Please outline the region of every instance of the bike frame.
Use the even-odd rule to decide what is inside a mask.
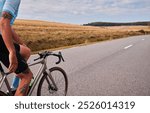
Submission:
[[[11,90],[7,77],[8,75],[2,71],[1,70],[2,79],[1,77],[0,84],[0,91],[5,81],[5,83],[7,88],[11,95],[13,95],[11,91]]]
[[[54,85],[54,87],[56,87],[57,89],[57,87],[49,71],[47,73],[47,65],[46,64],[47,58],[44,59],[44,58],[41,60],[27,65],[30,67],[38,64],[42,64],[41,65],[35,76],[35,77],[30,90],[28,94],[26,95],[31,96],[32,93],[35,87],[40,79],[42,74],[49,75],[49,77]],[[7,76],[10,74],[7,74],[2,71],[1,73],[2,75],[2,79],[0,81],[0,91],[2,87],[5,82],[7,88],[11,95],[13,95],[11,91],[10,85],[8,81]],[[48,80],[47,78],[47,82],[50,83]]]
[[[37,73],[32,84],[32,86],[28,94],[28,96],[32,96],[31,95],[36,85],[41,77],[42,73],[48,73],[46,72],[47,68],[46,62],[47,58],[45,59],[41,59],[43,60],[33,63],[29,64],[28,63],[29,67],[33,66],[37,64],[41,64],[41,65],[38,71],[37,72]]]

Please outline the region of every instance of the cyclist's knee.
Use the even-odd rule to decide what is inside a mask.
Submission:
[[[27,52],[28,54],[27,53],[28,59],[31,55],[31,49],[27,47]]]
[[[26,57],[28,60],[31,54],[31,52],[30,48],[26,47],[26,51],[25,49],[26,53]]]
[[[20,45],[20,52],[21,54],[26,60],[29,59],[29,58],[31,54],[31,49],[25,46]]]

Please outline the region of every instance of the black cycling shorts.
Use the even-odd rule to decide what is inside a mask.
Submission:
[[[14,72],[18,74],[24,72],[28,67],[28,66],[24,58],[21,56],[20,51],[20,46],[21,45],[17,44],[14,43],[15,48],[16,50],[16,54],[18,61],[18,67],[16,71]],[[5,44],[1,35],[0,33],[0,61],[8,68],[10,63],[9,62],[9,52]]]

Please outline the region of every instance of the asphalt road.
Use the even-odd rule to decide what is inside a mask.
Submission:
[[[144,36],[137,36],[109,41],[102,42],[85,46],[73,47],[73,48],[61,50],[66,62],[58,65],[64,69],[68,75],[69,84],[68,95],[71,96],[141,96],[145,96],[150,95],[150,35]],[[48,62],[48,67],[54,66],[55,58],[49,57]],[[36,57],[36,55],[33,55],[28,62],[32,62],[32,59]],[[32,70],[34,74],[38,67],[33,67]]]
[[[102,96],[100,95],[107,96],[118,96],[123,95],[127,96],[144,95],[150,95],[150,36],[136,36],[138,37],[133,37],[115,40],[111,41],[103,42],[86,46],[80,47],[76,47],[69,49],[63,50],[63,53],[66,61],[67,62],[60,66],[65,69],[68,74],[69,80],[69,90],[68,95],[91,96]]]

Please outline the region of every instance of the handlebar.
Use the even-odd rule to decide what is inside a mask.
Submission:
[[[39,57],[33,60],[36,61],[40,59],[44,59],[49,56],[51,55],[54,56],[58,57],[58,61],[55,63],[58,64],[62,61],[65,62],[64,58],[63,57],[61,52],[58,52],[58,54],[48,51],[45,51],[41,53],[38,53]]]

